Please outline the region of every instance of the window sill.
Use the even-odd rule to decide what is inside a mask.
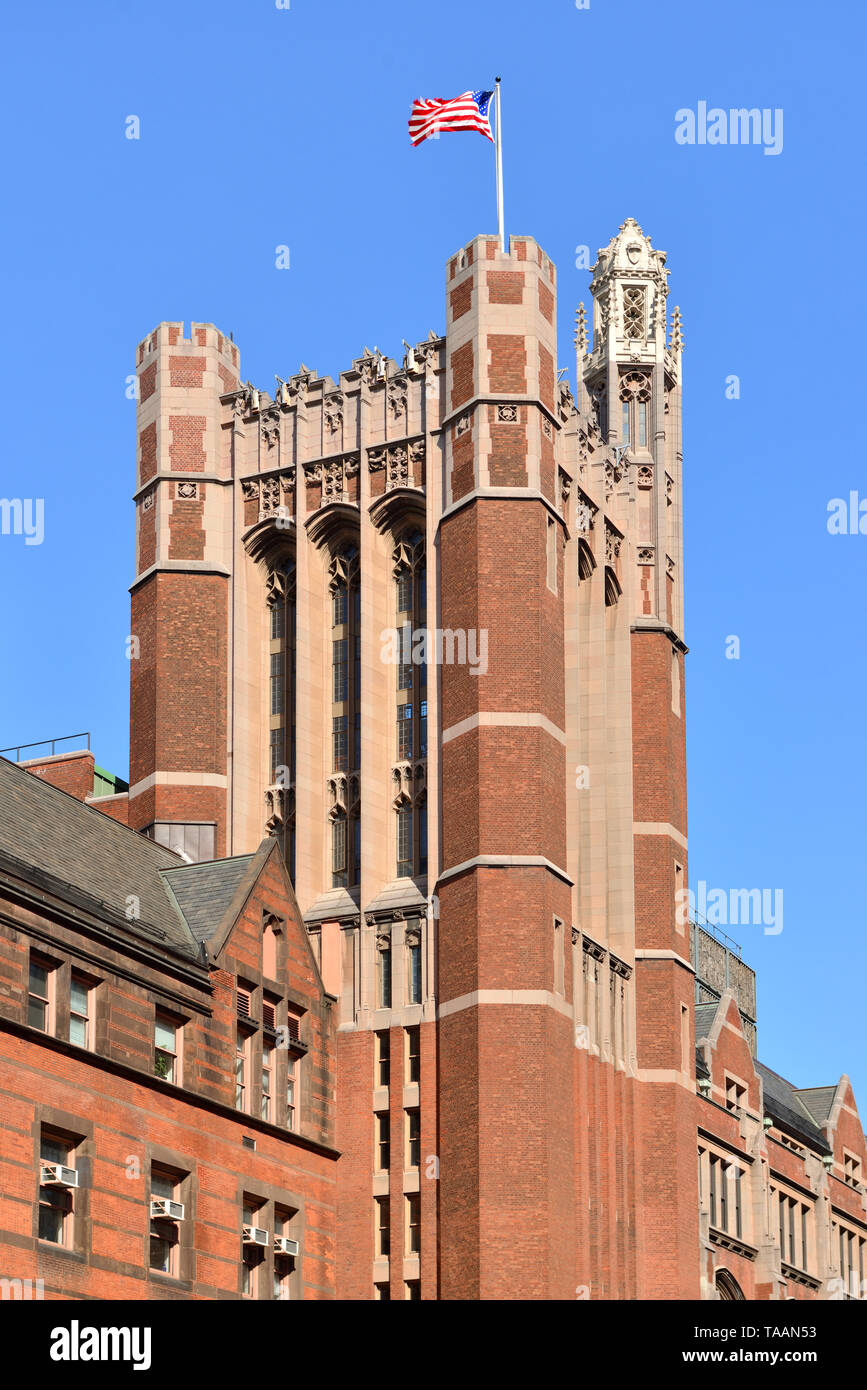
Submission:
[[[63,1256],[68,1259],[82,1264],[86,1263],[87,1255],[81,1250],[56,1243],[37,1236],[37,1250],[41,1253],[50,1253]]]

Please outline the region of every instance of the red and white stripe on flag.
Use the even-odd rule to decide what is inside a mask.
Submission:
[[[461,131],[476,131],[494,142],[488,114],[490,99],[493,93],[485,91],[468,91],[453,99],[417,99],[413,103],[409,124],[410,141],[415,147],[426,139],[442,132]]]

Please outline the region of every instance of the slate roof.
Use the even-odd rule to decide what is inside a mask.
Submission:
[[[820,1152],[826,1153],[830,1151],[822,1130],[794,1087],[789,1082],[757,1060],[756,1069],[763,1082],[764,1096],[764,1110],[783,1130]]]
[[[837,1090],[836,1086],[799,1089],[796,1093],[808,1110],[817,1124],[822,1125],[828,1121]]]
[[[714,1002],[698,1004],[695,1007],[695,1036],[697,1040],[709,1037],[715,1016],[719,1005],[719,1000]]]
[[[161,870],[161,877],[169,887],[186,922],[196,941],[200,943],[208,940],[219,926],[242,882],[255,855],[249,854],[232,858],[179,866]]]
[[[6,759],[0,757],[0,852],[20,875],[97,914],[105,908],[124,931],[161,941],[183,954],[199,959],[198,943],[163,885],[159,870],[179,865],[179,856]],[[139,899],[139,919],[127,920],[127,899],[133,895]]]

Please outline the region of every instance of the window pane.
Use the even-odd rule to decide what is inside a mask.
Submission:
[[[63,1210],[51,1205],[39,1205],[39,1238],[61,1244],[63,1239]]]
[[[43,1163],[68,1164],[69,1156],[69,1147],[65,1142],[52,1138],[42,1137],[40,1147],[40,1158]]]
[[[87,1047],[87,1020],[73,1015],[70,1017],[69,1034],[69,1041],[74,1044],[83,1047]]]
[[[32,960],[30,963],[30,988],[33,993],[46,997],[48,993],[48,970]]]
[[[151,1179],[151,1196],[160,1198],[174,1199],[176,1185],[174,1179],[168,1174],[152,1170]]]
[[[84,982],[73,977],[71,981],[70,992],[70,1007],[72,1012],[86,1016],[88,1012],[88,987]]]
[[[47,1005],[40,1001],[30,997],[28,1001],[28,1012],[27,1019],[28,1025],[41,1031],[47,1031]]]
[[[621,403],[622,418],[621,421],[621,443],[628,444],[630,440],[629,404],[628,400]]]
[[[175,1052],[176,1030],[172,1024],[158,1018],[155,1024],[155,1046],[159,1049],[170,1052]]]
[[[171,1273],[171,1256],[172,1246],[171,1242],[159,1236],[151,1235],[150,1240],[150,1268],[165,1273]]]

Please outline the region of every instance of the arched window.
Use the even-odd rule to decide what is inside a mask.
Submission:
[[[621,444],[642,449],[648,449],[648,415],[651,392],[649,376],[642,372],[631,372],[622,376],[620,384],[621,418]]]
[[[717,1272],[715,1283],[719,1298],[724,1301],[745,1301],[744,1293],[734,1276],[727,1270],[722,1269]]]

